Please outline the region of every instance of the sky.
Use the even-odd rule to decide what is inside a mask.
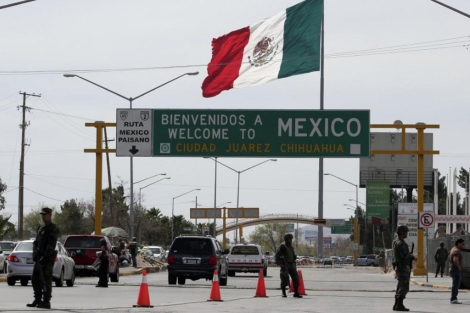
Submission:
[[[41,94],[27,99],[27,105],[33,109],[27,113],[24,214],[43,205],[59,208],[62,203],[71,198],[89,200],[94,198],[95,156],[82,150],[95,147],[95,131],[83,124],[94,121],[116,122],[116,108],[129,108],[128,101],[77,78],[64,78],[63,73],[75,73],[128,97],[134,97],[187,72],[200,71],[199,76],[185,76],[135,101],[133,108],[234,109],[320,109],[320,72],[315,72],[278,80],[261,86],[231,90],[209,99],[202,97],[201,87],[211,56],[211,39],[267,18],[300,1],[293,0],[269,0],[129,1],[113,0],[91,1],[40,0],[0,11],[0,177],[7,185],[5,214],[11,214],[13,223],[17,221],[20,147],[21,141],[21,114],[17,107],[22,104],[21,92]],[[440,129],[429,131],[434,134],[434,147],[442,154],[434,156],[434,166],[446,175],[450,168],[469,167],[470,151],[466,134],[470,131],[468,115],[470,71],[470,19],[428,0],[325,0],[325,109],[370,109],[371,124],[390,123],[398,119],[410,124],[420,122],[440,125]],[[268,162],[241,174],[239,202],[241,207],[260,207],[260,214],[296,214],[318,216],[318,159],[296,159],[278,158],[277,162]],[[166,215],[171,215],[173,198],[194,189],[201,189],[175,199],[174,212],[188,217],[196,197],[200,206],[214,206],[214,161],[202,158],[134,158],[134,182],[162,173],[171,178],[142,189],[142,204],[148,208],[157,207]],[[332,177],[324,177],[324,218],[348,218],[352,213],[344,204],[354,205],[355,188]],[[236,207],[237,193],[237,174],[219,165],[217,175],[216,205]],[[359,183],[359,159],[325,159],[325,171],[355,184]],[[110,155],[112,184],[123,182],[129,192],[130,171],[129,158]],[[265,160],[253,158],[219,158],[221,162],[239,171]],[[470,3],[465,0],[442,1],[470,14]],[[163,177],[159,176],[134,185],[134,191],[137,195],[140,188]],[[365,202],[365,189],[359,189],[359,202]],[[115,129],[108,129],[109,138],[115,138]],[[103,174],[103,188],[107,187],[106,170]],[[0,6],[14,1],[0,0]],[[350,51],[368,50],[358,55]]]

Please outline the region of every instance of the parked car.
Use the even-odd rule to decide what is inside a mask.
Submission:
[[[202,236],[193,235],[189,236],[179,236],[175,238],[170,248],[167,260],[168,264],[168,284],[173,285],[177,283],[183,286],[188,278],[194,281],[202,278],[208,280],[212,280],[214,272],[214,270],[218,270],[219,279],[219,283],[222,287],[227,285],[228,273],[227,260],[226,255],[230,251],[227,249],[223,250],[218,241],[214,238],[210,236]]]
[[[333,264],[333,260],[330,258],[325,258],[323,259],[323,263],[324,267],[326,265],[330,265],[332,266]]]
[[[371,266],[377,266],[379,265],[379,261],[376,257],[376,255],[370,254],[372,255],[367,255],[366,264],[366,265]]]
[[[259,273],[260,270],[262,270],[265,277],[267,274],[267,263],[266,257],[263,252],[261,246],[254,244],[236,244],[231,247],[229,254],[227,255],[228,267],[228,276],[236,276],[235,272],[252,273]]]
[[[143,248],[148,248],[152,253],[154,258],[159,261],[162,262],[165,258],[165,250],[160,246],[148,246]]]
[[[357,259],[357,266],[366,266],[367,264],[367,255],[360,255]]]
[[[351,264],[353,263],[354,257],[352,256],[347,256],[346,259],[346,263]]]
[[[14,249],[16,245],[16,242],[10,241],[0,241],[0,249],[3,253],[4,257],[3,266],[3,272],[6,273],[7,273],[7,264],[6,260],[7,258],[11,253]],[[1,267],[1,263],[0,265]]]
[[[34,266],[33,255],[33,244],[34,240],[26,240],[18,243],[13,252],[7,257],[8,267],[7,282],[9,286],[14,286],[19,279],[22,286],[26,286],[31,278]],[[53,280],[57,287],[62,287],[65,281],[67,286],[71,287],[74,285],[75,277],[75,262],[69,255],[61,243],[57,242],[56,246],[57,256],[55,259],[53,270]]]
[[[117,250],[111,246],[110,242],[107,237],[100,235],[69,235],[65,240],[64,245],[68,252],[75,262],[75,266],[76,274],[85,275],[83,274],[91,273],[95,274],[97,273],[92,265],[95,261],[97,257],[96,252],[100,251],[100,239],[105,238],[110,253],[109,258],[109,275],[112,282],[119,282],[119,270]]]
[[[6,262],[6,258],[2,250],[0,248],[0,273],[2,273],[6,272],[7,265]]]

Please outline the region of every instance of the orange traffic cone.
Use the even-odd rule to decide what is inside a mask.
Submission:
[[[153,305],[150,305],[149,291],[148,289],[147,276],[146,271],[147,270],[143,269],[142,276],[142,280],[138,296],[137,305],[133,305],[133,307],[148,307],[153,308]]]
[[[299,285],[298,292],[300,295],[306,295],[304,283],[302,275],[302,271],[300,270],[298,270],[299,281]]]
[[[221,298],[219,280],[218,275],[218,271],[214,269],[214,273],[212,283],[210,298],[210,299],[206,301],[223,301]]]
[[[255,297],[267,297],[266,292],[264,277],[264,273],[263,270],[260,270],[259,274],[259,278],[258,283],[256,290]]]

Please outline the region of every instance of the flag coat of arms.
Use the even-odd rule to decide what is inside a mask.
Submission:
[[[233,31],[212,41],[212,59],[208,66],[208,75],[202,83],[203,97],[213,97],[225,90],[260,85],[278,79],[320,70],[320,50],[321,22],[323,11],[323,0],[306,0],[267,19],[250,26]]]

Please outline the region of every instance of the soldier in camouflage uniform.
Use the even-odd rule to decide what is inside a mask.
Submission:
[[[294,249],[292,245],[293,235],[291,234],[286,234],[284,237],[284,243],[281,244],[275,256],[276,263],[281,267],[280,272],[281,284],[282,296],[287,297],[286,293],[286,289],[289,285],[289,274],[293,282],[294,292],[294,297],[299,298],[303,298],[298,292],[299,283],[299,279],[295,263],[296,257]]]
[[[443,277],[443,273],[445,269],[445,264],[449,254],[447,250],[444,246],[445,244],[444,242],[440,242],[440,248],[438,248],[435,254],[435,261],[437,264],[435,277],[437,277],[440,270],[441,276],[442,277]]]
[[[409,311],[409,308],[404,307],[403,302],[409,290],[409,286],[411,269],[411,262],[415,257],[411,254],[408,246],[404,240],[407,236],[408,231],[408,227],[404,225],[398,226],[396,231],[397,237],[394,241],[392,246],[393,252],[393,263],[396,273],[396,278],[398,281],[396,290],[395,301],[393,308],[394,311]]]
[[[33,244],[33,259],[35,263],[32,275],[32,283],[34,291],[34,301],[26,306],[31,307],[50,309],[50,300],[52,296],[52,273],[55,259],[57,255],[56,246],[57,240],[59,236],[59,230],[56,225],[52,223],[52,209],[43,207],[40,213],[44,224],[39,230],[36,238]]]

